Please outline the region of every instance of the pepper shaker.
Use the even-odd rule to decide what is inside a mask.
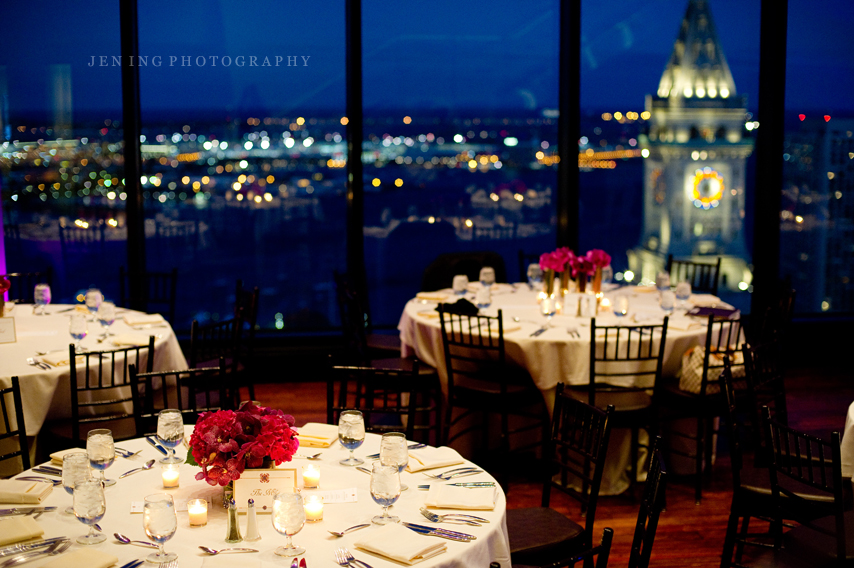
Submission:
[[[230,544],[242,542],[242,538],[240,532],[238,518],[238,512],[235,501],[233,498],[229,501],[228,510],[228,519],[227,532],[225,542]]]
[[[244,539],[246,541],[257,541],[262,539],[257,525],[256,510],[254,500],[250,498],[248,501],[247,522],[246,535]]]

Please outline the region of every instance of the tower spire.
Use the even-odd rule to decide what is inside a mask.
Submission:
[[[736,94],[735,84],[724,54],[719,42],[707,0],[690,0],[677,37],[672,54],[660,81],[657,93],[659,97],[666,98],[680,97],[689,98],[728,98]]]

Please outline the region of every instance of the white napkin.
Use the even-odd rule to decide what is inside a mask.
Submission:
[[[50,455],[51,463],[60,467],[62,466],[63,462],[63,457],[67,454],[81,452],[85,453],[87,451],[85,449],[75,448],[70,448],[72,449],[63,450],[55,452]]]
[[[52,490],[52,484],[36,481],[8,479],[6,480],[0,480],[0,503],[31,504],[39,504]]]
[[[670,329],[674,329],[682,331],[686,331],[694,329],[701,329],[706,324],[688,318],[676,317],[671,317],[668,326]]]
[[[437,292],[419,292],[416,294],[416,298],[422,300],[434,302],[443,302],[448,298],[448,294]]]
[[[426,310],[422,311],[419,311],[417,314],[418,316],[423,317],[429,319],[437,319],[441,316],[440,315],[437,311],[433,310]]]
[[[446,509],[493,510],[495,505],[496,491],[495,487],[477,488],[470,488],[436,484],[432,484],[429,490],[425,502],[426,507]]]
[[[722,302],[720,298],[714,295],[710,294],[692,294],[689,298],[689,302],[695,306],[706,307],[715,307],[721,304]]]
[[[86,548],[84,549],[78,549],[66,554],[64,554],[48,563],[44,564],[42,568],[107,568],[114,565],[118,562],[118,558],[108,553],[92,548]]]
[[[445,542],[437,538],[427,538],[399,524],[391,523],[374,530],[369,529],[359,540],[354,543],[357,548],[377,554],[408,565],[413,565],[447,551]]]
[[[427,447],[409,451],[409,455],[410,459],[406,469],[410,473],[431,469],[453,465],[463,464],[464,460],[457,451],[449,447],[444,446],[439,448]]]
[[[638,310],[633,312],[632,319],[635,323],[642,324],[658,324],[663,322],[663,313],[660,311],[652,311]]]
[[[54,367],[69,365],[69,350],[62,350],[49,353],[40,357],[40,360]],[[76,361],[82,362],[84,356],[78,356]]]
[[[124,315],[125,323],[130,326],[149,325],[165,323],[165,319],[159,314],[128,313]]]
[[[129,334],[117,334],[111,338],[111,343],[116,346],[147,346],[149,342],[149,336]]]
[[[44,531],[38,523],[30,516],[17,516],[0,521],[0,546],[5,545],[12,544],[40,537],[44,534]]]
[[[317,447],[326,448],[332,445],[338,438],[338,426],[318,423],[306,423],[303,427],[299,428],[297,437],[301,447]]]

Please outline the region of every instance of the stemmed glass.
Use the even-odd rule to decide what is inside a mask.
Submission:
[[[404,433],[396,432],[382,434],[379,458],[380,462],[384,465],[392,465],[398,468],[399,473],[404,471],[408,464],[409,458],[407,441]],[[404,491],[408,489],[406,485],[401,483],[400,490]]]
[[[91,475],[88,454],[82,451],[69,453],[63,456],[62,477],[62,484],[67,493],[73,496],[75,486],[79,483],[90,479]],[[74,514],[74,508],[71,506],[64,511],[68,514]]]
[[[680,302],[679,307],[682,310],[687,310],[686,302],[690,298],[692,290],[690,282],[679,282],[676,287],[675,296],[678,301]]]
[[[93,322],[94,320],[94,316],[98,310],[103,300],[103,296],[99,290],[95,288],[91,288],[87,290],[85,297],[85,305],[88,310],[93,316]]]
[[[401,490],[399,471],[397,465],[385,465],[378,461],[373,463],[372,474],[370,485],[371,496],[375,502],[383,507],[383,514],[372,518],[373,524],[384,525],[390,523],[396,523],[400,521],[399,517],[389,515],[388,511],[388,507],[394,504],[400,496]]]
[[[614,298],[613,303],[613,312],[615,316],[620,317],[626,316],[628,314],[629,306],[629,301],[628,296],[624,295],[619,295]]]
[[[363,460],[354,457],[354,450],[363,444],[365,436],[365,428],[363,416],[361,412],[357,410],[344,410],[339,417],[339,440],[342,445],[351,452],[348,459],[341,460],[339,463],[343,465],[354,466],[364,464]]]
[[[166,553],[164,549],[164,543],[173,537],[177,528],[177,519],[173,499],[169,494],[158,493],[145,497],[143,516],[143,525],[147,536],[159,546],[158,552],[151,554],[145,559],[149,562],[163,564],[177,559],[177,553]]]
[[[106,508],[103,486],[98,479],[88,479],[75,484],[73,494],[73,511],[77,519],[91,527],[88,534],[77,538],[77,543],[89,545],[97,544],[106,540],[106,536],[102,533],[96,531],[94,527],[104,516]]]
[[[175,448],[182,442],[184,435],[184,426],[182,413],[176,409],[164,409],[158,414],[157,429],[157,437],[160,442],[170,450],[171,454],[160,460],[160,463],[180,463],[183,461],[176,456]]]
[[[69,328],[69,332],[71,336],[75,341],[75,351],[80,352],[84,350],[78,343],[88,335],[88,325],[85,317],[81,315],[73,315],[70,317]]]
[[[271,517],[273,526],[277,532],[286,536],[287,540],[286,545],[278,547],[274,553],[280,556],[291,557],[303,554],[306,549],[293,545],[292,540],[292,535],[297,534],[303,527],[306,521],[303,497],[300,493],[279,493],[274,496],[272,513]]]
[[[40,283],[35,286],[34,291],[34,300],[37,310],[35,311],[36,315],[45,315],[45,306],[51,302],[51,290],[49,285],[45,283]]]
[[[494,268],[486,266],[488,267],[483,267],[480,271],[479,278],[480,282],[483,287],[489,287],[495,283],[495,273]]]
[[[96,318],[104,329],[103,339],[110,335],[109,330],[110,326],[115,322],[115,305],[110,302],[103,302],[99,307],[96,314]]]
[[[91,467],[99,471],[100,475],[99,480],[105,486],[111,486],[116,484],[116,480],[110,479],[106,479],[104,470],[112,464],[115,458],[115,452],[114,443],[111,430],[107,429],[96,429],[88,432],[87,439],[87,453]]]
[[[541,286],[542,282],[543,275],[541,267],[538,263],[531,263],[528,267],[527,272],[528,284],[530,289],[533,290],[537,289]]]
[[[556,314],[557,308],[557,298],[553,295],[545,296],[540,303],[540,310],[542,315],[546,318],[546,322],[543,327],[546,328],[550,326],[552,317]]]

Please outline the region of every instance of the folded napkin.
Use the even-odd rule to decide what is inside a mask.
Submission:
[[[461,298],[456,303],[444,303],[440,305],[443,306],[445,312],[454,314],[475,316],[479,313],[479,309],[471,302],[465,298]]]
[[[377,554],[408,565],[412,565],[447,551],[446,542],[437,538],[427,538],[399,524],[392,523],[373,530],[366,531],[359,540],[354,543],[357,548]]]
[[[61,467],[63,463],[63,457],[67,454],[81,452],[85,453],[86,450],[78,448],[70,448],[72,449],[63,450],[52,453],[50,456],[52,464],[56,465]]]
[[[147,346],[149,342],[149,336],[126,334],[117,334],[111,338],[111,343],[116,346]]]
[[[297,436],[301,447],[317,447],[326,448],[332,445],[338,438],[338,427],[335,425],[316,423],[308,423],[298,429],[299,431]]]
[[[69,365],[69,353],[68,349],[63,351],[57,351],[49,353],[40,357],[40,360],[54,367]],[[82,362],[84,356],[78,356],[76,361]]]
[[[416,298],[422,300],[434,302],[443,302],[448,297],[448,293],[434,292],[419,292],[416,294]]]
[[[494,487],[476,488],[470,488],[436,484],[432,484],[429,490],[425,502],[426,507],[446,509],[493,510],[495,505],[496,491]]]
[[[130,326],[149,325],[165,323],[165,319],[159,314],[128,313],[124,315],[125,323]]]
[[[687,318],[675,317],[671,317],[669,321],[668,328],[683,331],[702,328],[706,324]]]
[[[446,446],[436,448],[428,447],[408,451],[410,459],[406,470],[412,473],[420,471],[453,465],[463,464],[464,460],[456,450]]]
[[[504,318],[502,323],[503,333],[509,333],[521,329],[521,325],[518,323],[508,319]],[[491,334],[497,335],[498,331],[497,326],[493,326],[495,327],[491,327]],[[482,328],[485,332],[487,326],[482,324]]]
[[[709,307],[714,307],[723,303],[720,298],[714,295],[710,294],[692,294],[689,298],[689,302],[696,306]]]
[[[632,315],[632,319],[635,323],[642,324],[659,324],[663,322],[664,314],[660,311],[652,311],[636,310]]]
[[[16,516],[0,522],[0,546],[21,542],[43,536],[44,531],[38,523],[30,516]],[[43,483],[41,485],[49,485]]]
[[[439,313],[434,310],[426,310],[424,311],[419,311],[417,314],[418,316],[429,319],[438,319],[439,317]]]
[[[118,558],[108,553],[96,549],[88,548],[83,549],[78,549],[66,554],[59,556],[50,562],[43,565],[43,568],[107,568],[114,565],[118,562]]]
[[[639,285],[634,287],[631,291],[638,293],[652,293],[657,291],[657,289],[654,285],[648,286],[643,286]]]
[[[36,481],[32,481],[9,479],[4,480],[0,480],[0,503],[29,504],[39,504],[52,490],[52,484]]]

